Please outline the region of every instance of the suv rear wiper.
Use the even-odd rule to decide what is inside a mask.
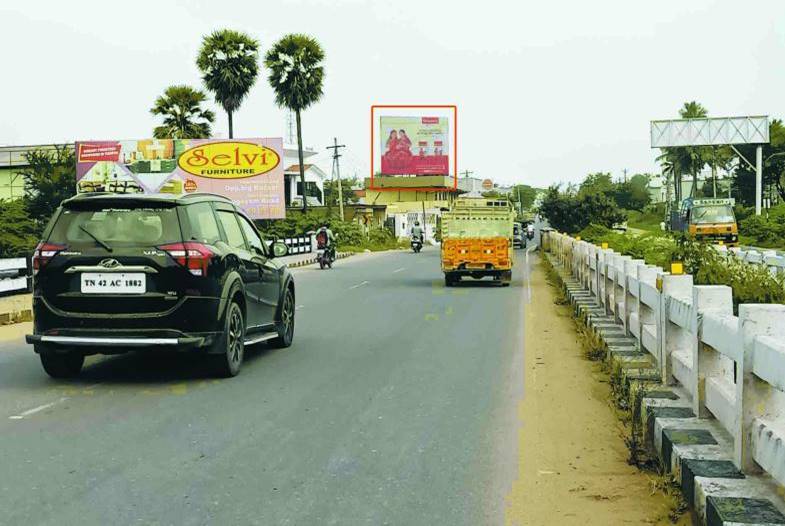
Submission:
[[[113,250],[109,245],[100,239],[83,225],[79,225],[79,228],[86,233],[92,238],[100,245],[104,248],[109,252],[112,252]]]

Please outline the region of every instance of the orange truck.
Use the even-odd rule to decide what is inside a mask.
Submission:
[[[678,223],[673,230],[686,232],[690,238],[711,243],[716,243],[720,242],[727,245],[734,246],[738,244],[738,228],[733,208],[735,202],[731,199],[708,198],[694,199],[690,198],[683,202]]]
[[[457,198],[449,212],[443,212],[441,220],[441,264],[446,286],[452,286],[464,277],[479,279],[489,276],[503,286],[510,285],[513,261],[513,227],[515,214],[509,200],[496,198]]]

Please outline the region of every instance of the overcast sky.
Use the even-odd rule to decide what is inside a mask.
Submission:
[[[500,182],[520,182],[539,186],[580,179],[590,171],[640,172],[657,170],[648,142],[648,120],[675,117],[683,101],[699,100],[713,116],[755,114],[785,117],[785,0],[662,0],[651,2],[626,0],[474,2],[405,0],[374,2],[346,1],[230,1],[38,2],[32,0],[0,3],[0,71],[0,144],[17,145],[88,139],[148,138],[156,122],[149,109],[168,84],[202,85],[194,60],[203,34],[222,27],[245,31],[260,41],[262,52],[287,32],[305,32],[319,39],[326,52],[324,99],[303,114],[304,143],[320,149],[320,164],[329,171],[328,153],[324,149],[334,136],[348,146],[341,172],[365,177],[369,170],[369,113],[371,104],[458,104],[458,168]],[[285,113],[275,106],[265,70],[235,118],[235,137],[285,136]],[[226,135],[226,116],[211,102],[218,116],[213,131]]]

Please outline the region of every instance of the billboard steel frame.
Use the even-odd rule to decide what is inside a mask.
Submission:
[[[651,148],[669,148],[674,147],[730,145],[740,158],[756,171],[756,215],[760,215],[762,210],[762,145],[769,143],[769,116],[742,116],[736,117],[657,120],[650,121],[650,142]],[[734,146],[740,144],[757,144],[755,165],[743,156]]]

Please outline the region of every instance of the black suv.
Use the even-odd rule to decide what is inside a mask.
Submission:
[[[86,354],[115,354],[132,350],[193,350],[208,354],[218,374],[232,377],[240,371],[246,345],[266,341],[281,348],[291,345],[294,331],[295,293],[293,278],[285,265],[274,258],[287,254],[287,246],[281,243],[267,244],[250,219],[228,199],[212,194],[156,195],[82,194],[64,201],[51,220],[33,256],[33,288],[34,334],[27,336],[48,375],[58,378],[75,376],[80,372]]]

